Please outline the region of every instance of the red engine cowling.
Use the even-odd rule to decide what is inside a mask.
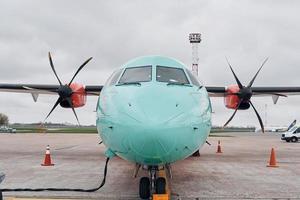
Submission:
[[[236,93],[238,93],[240,91],[240,87],[239,89],[238,85],[231,85],[227,87],[226,95],[224,99],[224,103],[227,108],[232,109],[236,109],[239,103],[240,99],[237,95],[230,95]],[[249,109],[250,105],[251,104],[247,101],[243,101],[240,105],[238,109],[241,110],[245,110]]]
[[[87,97],[84,85],[76,83],[72,83],[70,86],[71,90],[72,88],[73,93],[71,97],[73,105],[74,108],[81,107],[85,105],[86,103],[86,95]]]
[[[76,83],[72,83],[70,86],[71,91],[72,89],[73,94],[71,96],[72,103],[74,108],[76,108],[84,106],[86,103],[86,93],[84,85]],[[67,108],[71,108],[72,106],[67,100],[63,100],[60,104],[62,107]]]

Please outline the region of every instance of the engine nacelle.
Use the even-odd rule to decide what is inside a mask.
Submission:
[[[230,95],[236,93],[238,93],[240,91],[240,87],[239,89],[238,85],[232,85],[227,87],[226,96],[224,98],[224,103],[227,108],[232,109],[236,109],[239,103],[240,99],[237,95]],[[246,110],[250,108],[250,103],[246,101],[241,103],[238,109],[241,110]]]
[[[86,103],[86,93],[84,85],[76,83],[72,83],[70,86],[71,91],[72,89],[73,94],[71,96],[72,103],[74,108],[83,107]],[[62,107],[66,108],[70,108],[72,107],[67,100],[63,100],[60,104]]]

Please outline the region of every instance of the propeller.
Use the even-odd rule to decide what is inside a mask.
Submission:
[[[251,88],[254,82],[262,68],[265,64],[267,62],[268,58],[266,58],[262,64],[259,69],[254,76],[247,86],[242,85],[242,84],[235,73],[227,58],[226,59],[228,65],[229,65],[231,72],[232,72],[235,79],[240,90],[238,91],[240,92],[229,94],[232,95],[237,95],[239,98],[240,99],[237,107],[232,115],[229,119],[224,125],[224,127],[228,125],[229,123],[234,117],[237,111],[242,103],[249,103],[250,105],[253,109],[257,117],[261,127],[263,133],[264,131],[264,126],[261,118],[258,112],[255,107],[251,101],[251,96],[252,98],[253,93]]]
[[[63,85],[58,75],[57,75],[52,59],[50,51],[48,54],[50,65],[54,74],[56,77],[60,85],[56,92],[57,92],[59,96],[57,100],[51,110],[47,116],[44,121],[46,121],[48,118],[56,108],[58,105],[64,101],[68,102],[68,103],[71,107],[74,114],[79,125],[80,125],[79,120],[73,105],[71,96],[74,92],[72,90],[70,86],[75,78],[78,74],[83,68],[92,58],[91,56],[89,59],[88,59],[81,65],[73,76],[71,80],[68,84]]]

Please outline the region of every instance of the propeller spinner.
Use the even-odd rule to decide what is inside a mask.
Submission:
[[[66,102],[70,105],[78,123],[80,125],[78,118],[78,117],[74,108],[73,102],[71,97],[74,93],[71,87],[70,87],[73,81],[77,75],[83,68],[92,58],[93,57],[91,57],[84,62],[78,69],[74,75],[69,83],[64,85],[62,83],[56,72],[52,59],[50,52],[48,54],[50,65],[60,85],[56,92],[57,92],[59,96],[56,102],[47,116],[44,121],[46,121],[51,114],[56,108],[58,105],[64,102]]]

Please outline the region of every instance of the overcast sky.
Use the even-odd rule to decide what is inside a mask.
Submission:
[[[157,54],[176,58],[190,67],[191,61],[191,46],[188,40],[188,33],[193,32],[202,32],[202,41],[199,47],[199,75],[204,84],[208,86],[223,86],[234,84],[234,79],[226,63],[225,56],[227,56],[240,79],[245,85],[249,82],[265,58],[270,57],[253,86],[300,86],[300,1],[279,1],[247,0],[235,1],[225,0],[221,1],[181,0],[131,0],[125,1],[108,0],[71,1],[56,0],[30,1],[0,0],[0,83],[23,83],[58,84],[51,70],[47,56],[47,52],[51,50],[56,70],[63,81],[68,82],[81,63],[91,56],[94,58],[77,77],[75,81],[86,85],[93,84],[104,84],[109,75],[118,67],[130,59],[140,56]],[[0,93],[0,112],[5,113],[9,116],[11,122],[34,122],[43,121],[58,97],[41,95],[37,103],[33,102],[31,95],[23,94]],[[266,106],[267,108],[267,125],[285,125],[294,119],[300,120],[300,97],[280,98],[278,104],[274,106],[270,98],[252,99],[265,122]],[[96,97],[89,97],[85,107],[77,110],[81,124],[95,124],[95,113]],[[214,107],[213,124],[220,125],[227,121],[233,111],[224,108],[223,98],[213,98],[212,102]],[[239,111],[230,125],[259,125],[253,110]],[[69,109],[57,108],[48,121],[76,123],[75,117]]]

